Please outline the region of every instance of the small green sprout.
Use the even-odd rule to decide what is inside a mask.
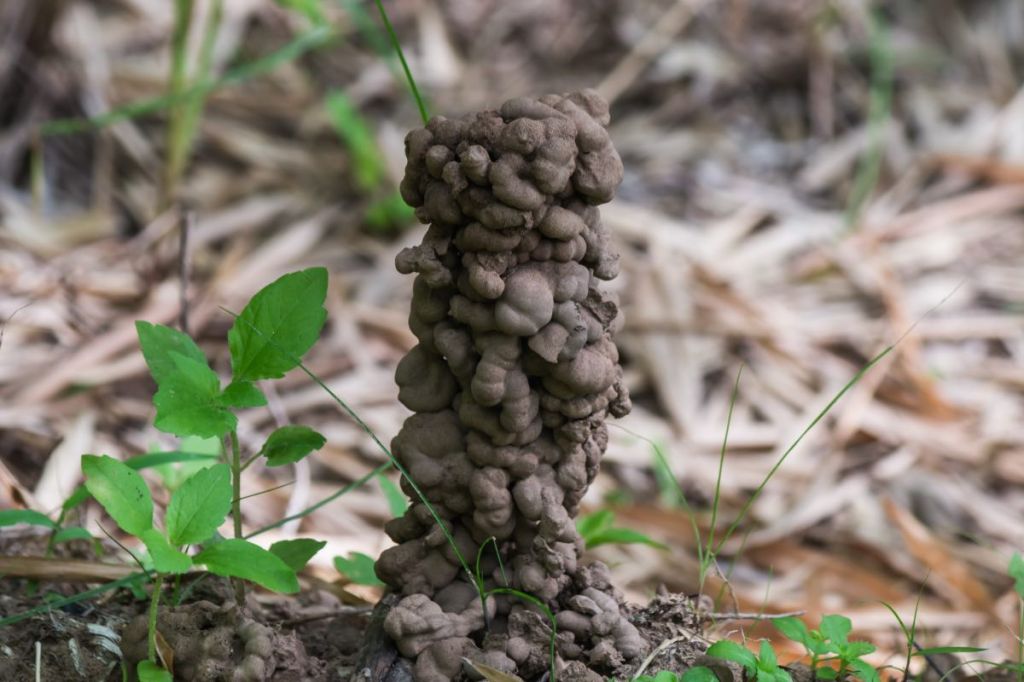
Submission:
[[[577,529],[589,549],[606,544],[644,544],[664,550],[668,550],[667,546],[638,531],[614,526],[614,512],[608,509],[603,509],[581,517],[577,520]]]
[[[865,682],[879,682],[878,671],[862,657],[875,651],[876,647],[865,641],[848,641],[852,626],[850,619],[842,615],[833,614],[823,616],[819,628],[811,631],[799,618],[789,617],[774,620],[773,624],[787,638],[804,646],[811,658],[811,666],[817,678],[825,680],[842,680],[851,675]],[[820,664],[838,662],[838,668]]]

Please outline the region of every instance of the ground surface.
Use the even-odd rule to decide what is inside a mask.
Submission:
[[[903,643],[884,601],[908,619],[918,596],[922,643],[983,645],[990,660],[1013,656],[1017,601],[1005,572],[1010,552],[1024,547],[1024,94],[1024,7],[1016,0],[895,3],[873,19],[867,2],[766,1],[396,2],[388,4],[431,112],[460,114],[519,94],[596,87],[613,102],[611,134],[624,159],[627,179],[604,215],[624,253],[619,289],[627,322],[619,337],[635,410],[617,429],[587,508],[616,504],[617,524],[641,530],[671,546],[599,548],[631,600],[644,603],[659,585],[686,595],[697,591],[695,548],[688,516],[658,483],[652,443],[664,451],[706,534],[732,384],[743,367],[721,488],[720,536],[798,434],[867,360],[897,339],[901,341],[790,455],[720,554],[729,589],[713,574],[705,587],[718,613],[806,611],[809,620],[840,611],[881,648],[873,664],[899,663]],[[383,233],[372,226],[367,208],[391,195],[401,172],[403,132],[418,124],[416,109],[350,2],[323,5],[341,40],[214,91],[202,116],[194,157],[181,185],[182,203],[159,211],[167,121],[162,111],[116,121],[99,132],[38,138],[37,125],[57,117],[94,115],[165,92],[173,16],[168,3],[108,0],[101,2],[6,2],[0,9],[0,315],[6,321],[0,354],[0,505],[53,511],[78,482],[80,453],[103,452],[123,457],[176,444],[152,428],[151,390],[130,326],[135,318],[170,324],[182,318],[180,264],[186,263],[186,320],[207,351],[226,369],[223,335],[231,320],[216,307],[238,308],[259,287],[286,271],[317,264],[331,268],[330,323],[310,363],[387,441],[406,415],[395,399],[394,365],[413,341],[405,322],[410,282],[393,271],[393,255],[419,238],[414,225]],[[274,425],[290,421],[316,426],[330,441],[315,461],[292,472],[250,470],[246,493],[294,481],[247,508],[252,528],[308,506],[384,461],[372,442],[303,377],[282,382],[270,408],[242,415],[242,445],[251,451]],[[389,510],[374,481],[301,521],[264,536],[267,542],[297,534],[329,540],[310,576],[339,583],[330,558],[353,550],[379,554]],[[308,29],[307,19],[268,0],[228,1],[213,57],[214,73],[232,73]],[[344,91],[377,148],[378,175],[368,184],[365,156],[340,140],[324,105],[330,90]],[[771,636],[771,628],[721,616],[709,636]],[[5,579],[0,617],[33,603],[22,580]],[[34,630],[46,657],[64,649],[67,639],[37,618]],[[187,258],[181,259],[181,206],[189,209]],[[97,532],[98,510],[90,507],[79,521]],[[337,585],[373,602],[375,589]]]

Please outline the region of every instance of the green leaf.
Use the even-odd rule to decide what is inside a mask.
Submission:
[[[915,657],[923,657],[946,654],[963,653],[977,653],[987,650],[983,647],[961,646],[938,646],[919,649],[915,650],[911,655]]]
[[[586,548],[589,549],[606,544],[645,544],[663,550],[668,550],[667,546],[638,531],[626,528],[609,528],[592,534],[586,538]]]
[[[227,336],[232,359],[234,381],[248,381],[278,377],[297,366],[297,362],[315,343],[326,319],[326,311],[323,306],[327,288],[327,270],[319,267],[285,275],[258,292],[250,301],[235,321]]]
[[[177,574],[188,572],[192,565],[192,561],[190,557],[172,546],[164,535],[154,528],[150,528],[140,534],[140,538],[144,543],[152,560],[154,569],[160,573]]]
[[[806,646],[811,638],[810,632],[805,623],[798,618],[791,616],[775,619],[771,621],[775,628],[779,630],[784,636],[792,641],[800,643]]]
[[[854,672],[855,676],[864,682],[879,682],[880,678],[876,669],[868,663],[859,659],[849,662],[849,668]]]
[[[308,427],[296,425],[289,425],[279,428],[271,433],[263,447],[261,452],[267,459],[266,466],[275,467],[298,461],[322,447],[326,441],[322,435]]]
[[[844,660],[852,660],[873,652],[877,649],[874,645],[865,641],[853,641],[841,647],[842,651],[840,652],[841,656]]]
[[[173,677],[170,672],[160,667],[156,664],[148,660],[142,660],[137,667],[137,674],[140,682],[173,682]]]
[[[267,404],[267,400],[264,394],[250,381],[234,381],[226,387],[221,396],[221,401],[223,405],[239,409],[257,407],[263,406]]]
[[[153,505],[151,494],[145,482],[138,473],[120,461],[108,456],[83,455],[82,460],[82,469],[86,479],[85,485],[89,492],[101,505],[116,523],[126,532],[137,537],[152,527]]]
[[[828,666],[820,666],[817,670],[817,678],[828,680],[834,680],[837,678],[838,674],[837,670]]]
[[[759,649],[758,662],[758,666],[761,670],[768,671],[772,671],[778,668],[778,661],[772,646],[768,640],[761,640]]]
[[[337,570],[355,584],[374,586],[381,586],[385,584],[376,576],[374,568],[375,562],[373,558],[360,552],[352,552],[347,557],[336,556],[333,561]]]
[[[757,660],[753,652],[738,644],[727,640],[721,640],[711,645],[707,651],[707,655],[733,661],[744,666],[751,675],[755,675],[757,668]]]
[[[237,417],[220,401],[220,380],[206,363],[172,351],[171,356],[176,373],[158,382],[158,390],[153,400],[157,410],[155,425],[160,430],[180,436],[220,437],[236,427]]]
[[[230,468],[226,464],[218,463],[191,476],[173,495],[168,506],[165,520],[169,541],[175,545],[196,544],[206,541],[222,523],[230,510],[233,497]]]
[[[86,541],[90,542],[94,553],[97,557],[101,556],[103,552],[102,544],[95,538],[84,528],[71,526],[59,529],[54,534],[51,541],[54,544],[78,540]]]
[[[852,623],[849,618],[841,615],[833,614],[823,616],[820,626],[820,632],[829,640],[835,644],[845,644],[852,627]]]
[[[1009,576],[1015,580],[1015,590],[1021,598],[1024,598],[1024,559],[1021,554],[1015,552],[1010,561],[1008,571]]]
[[[407,511],[409,507],[409,501],[407,496],[402,492],[398,486],[383,474],[379,474],[377,477],[383,493],[387,501],[391,515],[396,518],[402,517]]]
[[[65,527],[55,532],[51,541],[56,544],[58,543],[79,540],[95,541],[95,538],[85,528],[79,527]]]
[[[614,513],[608,509],[602,509],[595,512],[579,517],[576,524],[579,534],[586,540],[591,536],[603,530],[610,528],[614,522]]]
[[[0,527],[9,526],[17,524],[26,524],[46,527],[51,529],[56,527],[56,524],[47,516],[37,511],[25,509],[12,509],[10,510],[0,510]]]
[[[710,668],[703,666],[695,666],[685,671],[679,679],[682,682],[718,682],[717,677]],[[669,682],[675,682],[674,677]],[[656,682],[662,682],[656,678]]]
[[[201,350],[187,334],[164,325],[157,325],[142,321],[136,321],[135,325],[143,355],[153,377],[158,384],[178,373],[171,354],[179,354],[202,364],[207,364],[207,359]]]
[[[275,592],[294,593],[300,589],[295,573],[284,561],[274,554],[248,541],[240,539],[227,539],[204,549],[193,557],[193,563],[203,564],[209,572],[224,577],[236,577],[251,581]]]
[[[192,462],[211,462],[217,459],[217,455],[178,451],[162,451],[149,453],[124,460],[123,464],[134,470],[141,470],[147,468],[164,466],[171,463]],[[83,485],[76,488],[73,492],[62,504],[62,509],[65,513],[76,507],[89,498],[89,491]],[[168,483],[165,472],[160,472],[169,488],[175,488]]]
[[[326,541],[319,541],[311,539],[302,538],[275,542],[270,546],[269,551],[278,557],[296,573],[300,572],[312,558],[318,552],[326,545]]]

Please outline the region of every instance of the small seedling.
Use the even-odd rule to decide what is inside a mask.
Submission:
[[[766,640],[761,641],[758,655],[737,643],[727,640],[721,640],[710,646],[707,651],[708,655],[736,662],[743,666],[747,674],[748,679],[758,682],[792,682],[789,673],[778,665],[777,657],[770,643]]]
[[[636,530],[614,526],[614,513],[609,509],[603,509],[581,517],[577,521],[577,529],[589,549],[606,544],[644,544],[664,550],[669,548],[665,545]]]
[[[307,539],[281,541],[266,550],[242,537],[240,476],[243,469],[258,457],[265,458],[267,466],[280,466],[297,461],[324,446],[325,438],[308,427],[291,425],[278,428],[243,466],[234,410],[267,404],[255,381],[279,378],[294,367],[316,341],[325,321],[326,269],[314,268],[283,276],[257,293],[241,312],[227,335],[233,375],[225,388],[193,338],[170,327],[139,321],[136,326],[143,354],[158,389],[154,399],[156,428],[183,438],[229,439],[229,459],[192,473],[172,494],[161,531],[154,526],[152,494],[136,468],[107,456],[84,455],[81,463],[86,479],[85,490],[96,499],[124,532],[141,540],[148,552],[148,564],[156,574],[150,605],[148,660],[139,664],[140,680],[169,679],[156,660],[156,620],[163,579],[200,566],[212,574],[235,579],[237,604],[244,602],[243,579],[274,591],[290,593],[298,590],[297,574],[325,543]],[[216,532],[231,512],[235,537],[223,540]],[[151,466],[192,459],[146,456]],[[75,493],[65,505],[65,512],[85,499],[86,493]],[[191,557],[184,548],[199,545],[202,549]]]
[[[345,576],[354,584],[379,587],[385,585],[375,574],[375,560],[366,554],[358,552],[352,552],[346,557],[338,556],[334,557],[334,565],[338,572]]]
[[[849,641],[848,637],[852,627],[850,619],[841,615],[832,614],[823,616],[819,628],[811,631],[799,618],[789,617],[774,620],[773,624],[787,638],[803,645],[811,658],[811,666],[817,678],[827,680],[842,680],[851,674],[864,682],[878,682],[879,678],[878,671],[861,657],[877,650],[875,646],[865,641]],[[838,664],[837,669],[824,664],[834,662]]]

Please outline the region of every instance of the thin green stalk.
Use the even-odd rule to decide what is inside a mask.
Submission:
[[[164,578],[163,574],[158,574],[154,582],[149,611],[147,647],[147,656],[149,661],[153,663],[157,663],[156,650],[157,620],[159,602],[163,584]]]
[[[705,555],[713,560],[714,555],[713,551],[715,534],[721,497],[721,485],[728,442],[735,405],[738,398],[738,392],[743,369],[742,364],[737,373],[728,409],[727,418],[720,454],[712,507],[709,533]],[[700,565],[699,586],[699,593],[703,594],[703,588],[710,562],[706,563],[702,561]]]
[[[137,572],[119,579],[105,583],[97,587],[81,592],[34,607],[24,612],[0,619],[0,627],[8,626],[41,614],[46,613],[88,600],[110,591],[130,586],[135,583],[144,581],[149,576],[144,572]]]
[[[232,506],[233,528],[235,538],[242,538],[241,493],[241,459],[239,442],[237,431],[233,429],[230,433],[230,439],[232,458],[231,465],[233,493]],[[240,609],[244,605],[245,597],[245,588],[244,581],[236,578],[233,580],[237,605]]]
[[[426,107],[407,62],[400,43],[381,0],[374,0],[390,38],[395,51],[399,59],[411,92],[415,100],[424,124],[429,121],[429,117]]]
[[[816,416],[785,451],[773,466],[760,484],[744,504],[713,552],[717,554],[743,521],[753,505],[763,491],[767,484],[774,476],[789,456],[802,441],[805,436],[826,416],[840,399],[855,385],[859,382],[863,375],[894,349],[895,344],[887,347],[875,356],[856,373]]]
[[[370,472],[359,479],[346,485],[334,493],[305,509],[295,514],[285,517],[280,520],[256,530],[246,535],[244,539],[250,539],[256,536],[280,527],[291,521],[305,517],[320,508],[332,502],[352,490],[360,487],[377,475],[392,467],[392,463],[388,462],[380,465]]]

